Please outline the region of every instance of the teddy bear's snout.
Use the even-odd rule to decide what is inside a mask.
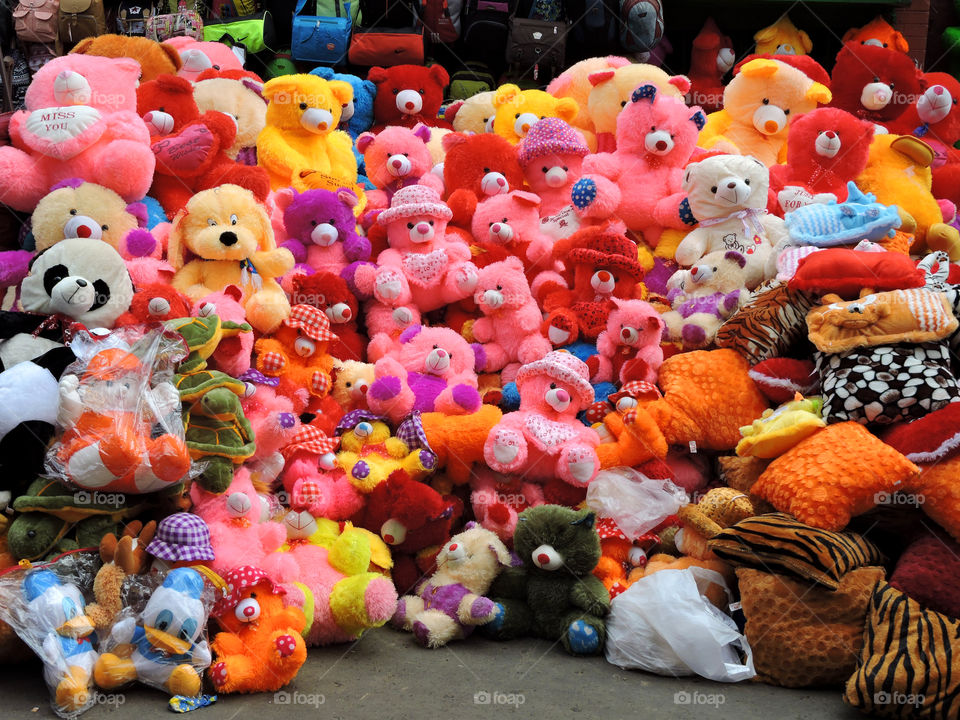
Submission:
[[[396,101],[397,109],[404,114],[415,114],[420,112],[423,106],[423,101],[420,93],[414,90],[402,90],[397,94]]]
[[[553,188],[560,188],[567,182],[568,174],[564,168],[560,166],[556,166],[549,168],[545,175],[545,181],[548,187]]]
[[[624,344],[631,345],[635,344],[639,339],[640,335],[638,330],[635,327],[625,326],[621,330],[621,338]]]
[[[252,507],[251,501],[245,493],[239,492],[234,492],[229,495],[226,500],[227,509],[230,515],[235,518],[241,518],[246,516],[250,511]]]
[[[921,96],[917,104],[917,112],[921,121],[928,124],[940,122],[948,115],[953,105],[953,99],[948,89],[941,85],[934,85],[926,90]]]
[[[259,618],[261,613],[260,605],[255,598],[246,598],[238,603],[235,609],[235,618],[241,622],[248,623],[253,622]]]
[[[725,202],[733,206],[738,206],[744,204],[751,195],[751,191],[750,187],[741,177],[729,176],[720,180],[717,184],[716,198]]]
[[[492,196],[509,192],[509,184],[506,178],[502,173],[495,172],[489,172],[481,179],[481,189],[484,194],[488,196]]]
[[[100,224],[92,218],[84,215],[75,215],[70,218],[64,226],[63,232],[65,238],[83,238],[102,239],[102,229]]]
[[[345,303],[336,303],[336,304],[327,308],[325,312],[329,320],[333,323],[340,324],[348,322],[352,319],[352,309]]]
[[[545,570],[557,570],[563,566],[563,558],[557,550],[548,544],[542,544],[532,551],[531,556],[533,563],[539,568]]]
[[[591,279],[591,287],[599,294],[609,294],[613,292],[615,286],[615,282],[612,274],[605,270],[601,270],[594,273]]]
[[[638,401],[632,397],[626,396],[619,399],[616,404],[616,410],[622,413],[626,412],[637,407]]]
[[[61,106],[84,105],[90,101],[92,92],[88,81],[82,74],[69,70],[64,70],[58,74],[54,81],[54,98]]]
[[[202,51],[198,49],[191,48],[180,52],[180,56],[182,63],[182,69],[191,72],[201,73],[204,70],[212,68],[213,64],[209,57]]]
[[[446,561],[451,562],[460,562],[468,558],[467,550],[462,543],[454,542],[451,543],[445,548],[446,552]]]
[[[165,298],[157,297],[150,300],[148,304],[148,311],[152,316],[159,317],[166,315],[170,311],[171,307],[169,302]]]
[[[239,239],[236,233],[232,231],[225,231],[220,234],[219,239],[220,243],[225,246],[228,247],[235,245]]]
[[[771,135],[775,134],[782,130],[787,124],[787,117],[783,110],[778,106],[771,104],[765,104],[758,107],[755,111],[753,117],[753,124],[756,130],[764,134]]]
[[[775,54],[784,55],[795,55],[796,52],[792,44],[788,43],[784,43],[777,46]]]
[[[669,132],[665,130],[656,130],[646,134],[644,143],[646,151],[656,155],[666,155],[674,148],[674,142]]]
[[[311,241],[316,245],[323,247],[328,247],[334,244],[337,240],[339,236],[339,231],[335,226],[329,223],[319,223],[311,232]]]
[[[410,237],[412,242],[419,243],[429,242],[434,236],[434,230],[432,225],[425,221],[419,221],[409,231]]]
[[[831,158],[835,157],[841,148],[842,143],[838,135],[833,130],[827,130],[819,133],[815,141],[815,152],[822,157]]]
[[[390,174],[395,177],[404,177],[409,174],[412,168],[412,164],[408,157],[401,154],[395,154],[390,156],[387,162],[387,169]]]
[[[166,135],[173,132],[175,123],[172,115],[168,113],[158,110],[147,112],[142,118],[146,124],[151,135]]]
[[[569,406],[572,399],[568,391],[562,388],[555,388],[548,390],[545,394],[545,401],[551,408],[557,412],[564,412]]]
[[[713,275],[713,270],[711,266],[705,265],[700,265],[692,267],[690,272],[692,281],[697,284],[701,284],[708,281]]]
[[[309,108],[302,113],[300,120],[301,126],[310,132],[320,134],[324,134],[330,129],[333,124],[333,116],[331,112],[327,110],[319,108]]]
[[[484,304],[492,308],[496,308],[503,304],[504,300],[504,297],[502,293],[496,290],[487,290],[483,293],[482,300]]]
[[[716,60],[717,69],[722,73],[725,73],[733,67],[735,60],[735,55],[733,49],[725,47],[719,50]]]
[[[349,102],[342,105],[340,122],[345,123],[352,119],[355,113],[355,105],[352,98]]]
[[[888,84],[877,81],[865,85],[861,94],[861,103],[867,110],[877,111],[886,107],[892,99],[892,91]]]
[[[450,365],[450,354],[443,348],[434,348],[428,355],[425,362],[426,369],[429,373],[436,374],[444,372]]]
[[[510,242],[513,238],[514,232],[511,226],[505,222],[501,223],[493,223],[490,227],[491,240],[504,244]]]
[[[296,340],[294,344],[295,350],[300,357],[309,357],[313,355],[316,350],[316,346],[314,342],[306,338],[301,337]]]
[[[525,137],[534,124],[540,119],[533,113],[528,112],[526,113],[522,113],[515,119],[514,128],[514,132],[521,137]]]
[[[397,519],[391,518],[384,523],[381,528],[381,536],[386,543],[390,545],[398,545],[404,542],[407,532],[406,527]]]

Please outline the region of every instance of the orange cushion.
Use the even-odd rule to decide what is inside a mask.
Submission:
[[[901,485],[919,474],[918,467],[856,422],[845,422],[831,425],[804,440],[771,463],[752,488],[752,492],[767,500],[779,510],[791,514],[806,524],[833,531],[841,531],[853,516],[867,512],[877,503],[877,499],[901,489]]]
[[[960,541],[960,455],[955,455],[945,461],[922,466],[920,475],[909,480],[902,490],[909,495],[907,499],[919,506],[927,515],[941,526],[955,539]]]

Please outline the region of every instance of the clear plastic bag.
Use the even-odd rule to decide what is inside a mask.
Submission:
[[[57,423],[63,432],[48,451],[45,468],[48,475],[74,487],[104,495],[107,501],[114,495],[147,493],[160,490],[187,478],[192,466],[185,442],[179,394],[172,381],[176,363],[187,355],[180,337],[158,329],[146,331],[141,327],[131,327],[103,336],[81,333],[70,346],[79,359],[67,367],[60,380]]]
[[[620,467],[599,472],[588,488],[586,501],[588,506],[602,517],[612,518],[621,531],[634,540],[654,528],[689,502],[686,493],[667,479],[652,479],[631,468]]]
[[[7,623],[44,663],[43,676],[49,690],[53,710],[60,718],[75,718],[98,702],[92,674],[98,655],[93,621],[85,614],[86,603],[100,559],[96,552],[73,552],[60,557],[53,562],[28,568],[16,567],[0,575],[0,619]]]
[[[746,639],[739,631],[733,620],[715,607],[704,594],[710,584],[719,584],[732,599],[724,578],[717,572],[695,567],[682,570],[676,569],[661,570],[639,580],[613,600],[607,622],[606,660],[612,664],[629,669],[639,669],[662,675],[679,676],[698,675],[719,682],[738,682],[755,676],[752,652]]]

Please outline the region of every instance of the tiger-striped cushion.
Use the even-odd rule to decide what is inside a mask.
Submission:
[[[856,672],[847,681],[844,700],[856,708],[878,717],[918,720],[956,720],[960,714],[960,621],[925,608],[884,581],[875,588],[868,611],[863,644]]]
[[[800,291],[789,289],[786,284],[763,285],[753,292],[748,302],[721,326],[716,337],[716,345],[721,348],[733,349],[747,359],[751,366],[771,358],[784,356],[792,346],[804,340],[807,334],[806,315],[816,305],[810,296]]]
[[[883,556],[875,545],[855,533],[838,533],[809,526],[784,513],[771,513],[748,518],[724,530],[709,541],[709,547],[717,556],[737,566],[751,567],[769,572],[786,573],[813,581],[834,590],[838,587],[840,579],[848,572],[859,567],[882,564]]]

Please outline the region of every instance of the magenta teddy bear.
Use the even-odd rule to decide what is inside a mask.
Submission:
[[[589,154],[589,148],[581,135],[560,118],[548,117],[536,122],[525,137],[517,144],[517,156],[529,189],[540,197],[541,231],[557,239],[569,236],[580,226],[571,201],[572,186],[581,176],[584,157]]]
[[[347,188],[341,188],[335,192],[322,189],[316,189],[298,193],[293,189],[276,193],[276,201],[284,207],[283,222],[288,239],[280,246],[290,250],[299,266],[292,272],[302,274],[311,274],[315,272],[328,272],[339,275],[351,263],[366,261],[370,258],[371,248],[370,241],[356,232],[356,218],[353,211],[359,202],[355,193]]]
[[[645,381],[656,384],[660,367],[663,362],[663,352],[660,346],[664,323],[660,315],[653,306],[642,300],[625,300],[611,298],[616,308],[610,312],[605,330],[600,333],[597,340],[597,355],[587,360],[592,372],[592,381],[597,382],[615,382],[621,385],[631,381]]]
[[[350,481],[344,472],[337,467],[334,452],[337,446],[337,440],[327,436],[311,425],[302,425],[293,439],[281,452],[285,460],[281,477],[290,508],[308,511],[311,515],[336,520],[349,519],[363,508],[365,498]]]
[[[367,177],[378,189],[367,192],[367,209],[374,210],[389,207],[395,192],[402,187],[418,184],[429,185],[442,194],[443,182],[433,171],[433,160],[427,145],[431,138],[431,129],[422,123],[412,129],[399,126],[386,127],[378,133],[364,132],[356,140],[357,150],[362,153]]]
[[[488,466],[496,472],[523,476],[527,479],[545,482],[558,477],[571,485],[582,487],[588,485],[599,471],[600,465],[596,450],[600,437],[594,430],[583,425],[577,418],[577,413],[591,405],[595,397],[587,365],[569,352],[553,351],[540,360],[524,365],[517,373],[516,384],[520,399],[520,410],[506,414],[490,432],[484,445],[484,458]]]
[[[470,345],[458,334],[449,328],[412,326],[400,336],[401,349],[397,356],[385,356],[375,363],[375,382],[369,387],[367,400],[371,411],[397,422],[414,410],[425,412],[436,411],[451,415],[469,414],[478,411],[481,404],[475,367],[479,364],[477,354],[483,354]]]
[[[474,322],[472,329],[473,337],[483,348],[485,362],[482,369],[485,373],[503,370],[502,378],[504,382],[512,381],[520,365],[542,359],[551,349],[551,343],[541,334],[542,314],[532,295],[520,259],[509,256],[506,260],[491,264],[480,270],[474,300],[483,315]]]
[[[137,112],[136,86],[142,69],[136,61],[128,58],[107,58],[87,55],[69,54],[52,60],[36,72],[25,97],[26,110],[15,112],[10,121],[9,131],[12,146],[0,147],[0,202],[18,211],[30,212],[54,184],[68,178],[80,178],[110,188],[128,202],[140,201],[150,188],[155,166],[149,131]]]
[[[380,332],[396,338],[398,326],[407,327],[419,314],[442,308],[471,296],[477,281],[477,269],[471,260],[471,250],[462,239],[446,233],[447,224],[453,215],[435,190],[427,186],[413,185],[396,190],[390,208],[380,213],[376,222],[386,227],[389,248],[380,253],[374,266],[363,263],[356,268],[353,280],[359,293],[374,300],[366,308],[367,333],[371,339],[371,358],[376,357],[372,352],[373,343]]]
[[[581,217],[595,223],[605,223],[612,215],[620,219],[628,230],[642,233],[644,239],[651,247],[655,247],[664,228],[685,228],[680,209],[685,196],[681,188],[684,170],[695,148],[699,133],[707,120],[699,107],[687,107],[682,100],[660,93],[654,85],[643,85],[634,91],[631,100],[617,117],[617,150],[588,156],[583,162],[583,177],[572,186],[571,197]]]

